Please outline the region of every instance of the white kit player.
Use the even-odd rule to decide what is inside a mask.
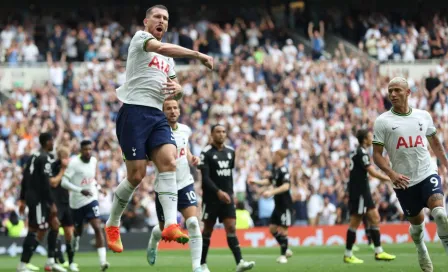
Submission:
[[[183,244],[189,241],[189,237],[183,233],[177,223],[176,151],[176,145],[170,127],[162,110],[164,100],[168,97],[175,97],[179,100],[182,95],[182,86],[177,82],[173,58],[188,58],[198,60],[209,69],[213,69],[213,58],[204,54],[177,45],[161,42],[163,36],[168,28],[169,14],[167,8],[162,5],[155,5],[147,10],[143,22],[145,27],[144,31],[137,31],[130,42],[126,67],[126,82],[117,89],[117,97],[123,104],[118,113],[116,124],[116,134],[125,160],[127,176],[119,184],[115,191],[110,215],[105,228],[108,247],[116,253],[124,251],[120,236],[120,219],[135,189],[140,183],[146,174],[147,159],[151,160],[159,171],[159,182],[155,189],[159,194],[158,198],[164,211],[165,225],[162,234],[162,239],[166,241],[175,241]]]
[[[437,233],[448,255],[448,222],[446,212],[444,208],[441,179],[437,171],[437,166],[432,162],[428,147],[428,143],[443,167],[448,170],[448,161],[443,146],[438,138],[431,115],[427,111],[411,108],[408,104],[408,99],[411,92],[405,78],[397,77],[390,81],[388,88],[388,94],[393,106],[391,110],[380,115],[374,123],[373,158],[376,165],[389,176],[394,185],[394,189],[402,208],[411,224],[409,230],[411,236],[417,248],[419,264],[424,272],[433,271],[433,265],[424,241],[424,220],[423,207],[429,208],[437,226]],[[383,157],[383,148],[387,151],[391,164]]]
[[[69,204],[73,212],[75,227],[75,236],[73,248],[76,252],[79,248],[79,239],[83,232],[83,226],[86,221],[90,223],[94,231],[96,240],[96,246],[100,263],[101,271],[105,271],[109,268],[109,264],[106,260],[106,253],[105,242],[101,226],[100,213],[98,199],[98,185],[96,179],[97,163],[97,159],[91,156],[92,150],[92,143],[88,140],[83,140],[80,145],[81,150],[81,154],[71,159],[62,179],[62,187],[70,191]],[[89,194],[83,193],[87,191]]]
[[[182,214],[186,221],[186,225],[190,238],[189,242],[191,253],[193,272],[202,272],[200,261],[202,250],[202,237],[197,216],[197,203],[196,194],[194,188],[194,181],[190,171],[189,163],[196,166],[199,162],[199,158],[192,155],[188,147],[189,138],[192,132],[188,126],[177,122],[180,115],[179,103],[173,99],[169,99],[164,102],[163,110],[168,120],[169,125],[171,126],[177,147],[176,175],[178,194],[178,209]],[[152,229],[147,251],[147,259],[150,265],[154,265],[156,261],[158,244],[161,239],[161,235],[164,225],[165,220],[162,207],[156,196],[156,207],[159,224]],[[155,185],[159,182],[158,173],[156,170],[156,178]]]

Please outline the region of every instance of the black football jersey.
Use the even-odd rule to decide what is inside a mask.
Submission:
[[[286,166],[282,166],[278,168],[274,167],[273,167],[271,176],[270,181],[273,186],[277,188],[281,186],[286,183],[290,183],[290,175],[288,170]],[[290,190],[285,191],[285,192],[275,195],[274,198],[276,208],[285,209],[291,209],[293,205],[292,196],[291,198]]]
[[[356,150],[351,153],[350,172],[350,178],[348,186],[350,195],[356,195],[363,194],[366,192],[370,192],[370,189],[368,179],[368,173],[367,169],[371,164],[369,155],[365,149],[359,146]]]
[[[204,173],[208,173],[208,178],[215,184],[217,188],[227,193],[232,197],[233,193],[233,171],[235,159],[235,152],[233,148],[226,146],[220,151],[212,145],[207,145],[201,153],[198,168]],[[202,183],[203,197],[204,201],[219,201],[216,193],[216,189],[208,183],[206,178],[202,176]]]

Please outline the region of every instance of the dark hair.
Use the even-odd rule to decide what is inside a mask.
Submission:
[[[85,146],[92,144],[92,141],[88,140],[83,140],[82,142],[81,140],[80,147],[83,148]]]
[[[45,146],[47,142],[53,139],[53,136],[48,132],[43,132],[45,133],[41,133],[39,137],[39,142],[41,146]]]
[[[154,9],[159,8],[157,9],[162,9],[168,11],[167,7],[163,5],[159,4],[157,5],[155,5],[147,9],[146,14],[147,17],[152,11]]]
[[[211,128],[211,133],[213,133],[214,129],[217,127],[221,127],[225,128],[225,126],[221,124],[214,124],[216,125],[212,125]]]
[[[360,145],[363,143],[364,139],[366,139],[369,132],[367,129],[361,129],[357,131],[356,137]]]

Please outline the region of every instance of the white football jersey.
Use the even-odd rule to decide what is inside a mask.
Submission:
[[[72,157],[67,168],[64,175],[70,182],[79,187],[90,190],[93,195],[88,197],[76,192],[70,191],[69,204],[72,209],[78,209],[90,203],[95,200],[98,200],[98,195],[97,182],[95,178],[96,174],[97,164],[97,160],[95,157],[91,157],[88,163],[83,162],[79,156]]]
[[[405,175],[410,178],[410,186],[416,185],[429,176],[437,173],[437,166],[432,162],[428,147],[428,141],[426,137],[430,137],[435,136],[436,130],[431,116],[427,111],[411,108],[408,114],[400,114],[393,111],[393,109],[382,114],[375,120],[373,144],[383,145],[389,156],[392,168],[396,173]]]
[[[192,133],[191,129],[187,126],[183,124],[178,123],[176,129],[172,129],[173,135],[175,139],[177,147],[176,172],[177,187],[179,191],[189,185],[194,183],[194,180],[190,172],[190,169],[187,157],[187,154],[189,138]],[[158,175],[157,167],[156,169],[156,184],[158,181],[157,177]]]
[[[117,96],[120,101],[127,104],[140,105],[152,107],[162,110],[162,108],[165,97],[163,93],[163,83],[167,83],[167,78],[175,78],[176,76],[174,69],[174,59],[152,52],[146,52],[144,48],[148,40],[154,39],[153,35],[145,31],[137,31],[131,40],[128,52],[128,56],[126,66],[126,82],[117,89]]]

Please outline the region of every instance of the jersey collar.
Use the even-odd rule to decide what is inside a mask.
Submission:
[[[395,111],[394,112],[393,106],[390,111],[394,114],[400,116],[409,116],[412,112],[412,107],[409,107],[409,111],[408,112],[403,114],[404,113],[399,113]]]
[[[178,123],[176,123],[176,127],[171,129],[174,131],[178,130],[179,126],[178,128]]]

